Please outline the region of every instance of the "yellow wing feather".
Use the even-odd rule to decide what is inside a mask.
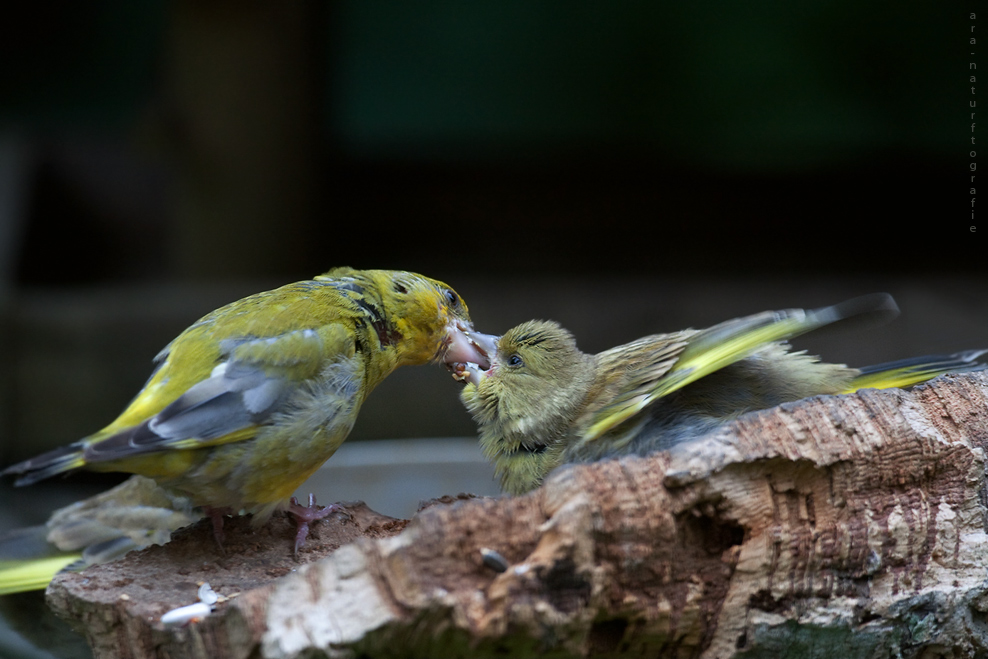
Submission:
[[[637,414],[654,401],[670,394],[726,366],[746,358],[767,344],[789,339],[825,325],[851,316],[869,313],[885,316],[897,314],[898,310],[892,298],[886,294],[876,294],[858,298],[832,306],[810,311],[798,309],[764,312],[743,318],[730,320],[689,336],[688,343],[670,369],[655,380],[642,383],[597,412],[592,423],[583,434],[582,439],[587,441],[599,438],[608,431]]]

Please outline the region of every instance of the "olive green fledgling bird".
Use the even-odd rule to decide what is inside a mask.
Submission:
[[[530,321],[514,327],[501,337],[489,371],[472,364],[456,364],[454,377],[467,383],[460,397],[478,425],[480,444],[507,493],[519,494],[537,487],[551,470],[564,463],[592,461],[625,454],[645,455],[706,434],[740,415],[813,395],[845,393],[868,387],[902,387],[924,381],[940,374],[985,368],[975,360],[986,351],[971,351],[943,357],[924,357],[859,369],[823,362],[802,352],[790,352],[785,340],[845,318],[863,314],[890,316],[898,311],[889,295],[878,294],[815,310],[770,311],[725,322],[705,330],[689,330],[648,336],[594,355],[580,352],[572,335],[554,322]]]
[[[167,542],[174,531],[198,520],[203,516],[196,512],[187,498],[176,496],[160,487],[151,479],[135,475],[114,488],[55,511],[44,525],[17,529],[0,534],[0,595],[45,588],[54,576],[62,570],[80,570],[90,565],[114,560],[133,550]]]
[[[129,472],[149,477],[168,490],[189,499],[212,517],[218,543],[222,538],[222,513],[250,512],[256,524],[265,521],[277,509],[286,507],[300,525],[295,549],[303,542],[310,522],[337,508],[302,507],[288,498],[346,439],[368,394],[397,367],[435,362],[488,361],[487,353],[494,348],[491,338],[473,331],[466,304],[452,288],[441,282],[410,272],[337,268],[317,277],[246,297],[208,314],[180,334],[154,359],[157,365],[148,382],[116,420],[98,432],[72,444],[7,468],[2,474],[18,474],[17,486],[76,469]]]

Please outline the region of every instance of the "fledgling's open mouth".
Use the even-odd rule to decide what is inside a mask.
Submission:
[[[499,337],[480,333],[473,330],[470,325],[461,321],[456,321],[454,326],[447,333],[443,348],[441,350],[441,357],[444,363],[453,371],[458,364],[471,363],[486,370],[490,368],[492,355],[496,352],[497,341]]]
[[[484,378],[490,375],[491,369],[485,369],[476,363],[468,362],[458,362],[449,365],[454,379],[465,384],[470,383],[478,386]]]

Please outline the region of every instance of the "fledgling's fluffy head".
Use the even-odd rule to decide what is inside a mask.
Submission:
[[[582,410],[593,379],[593,357],[580,352],[572,335],[553,321],[529,321],[513,328],[500,338],[491,367],[487,372],[469,365],[460,366],[461,378],[469,382],[461,393],[461,399],[478,424],[481,446],[487,458],[493,462],[504,490],[515,495],[538,486],[546,474],[559,463],[566,438]]]

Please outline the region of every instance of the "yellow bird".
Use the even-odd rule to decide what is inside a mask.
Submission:
[[[722,323],[705,330],[688,330],[645,337],[594,355],[580,352],[572,335],[554,322],[530,321],[514,327],[500,338],[489,370],[475,364],[456,364],[453,376],[466,383],[460,397],[478,424],[480,442],[505,491],[516,495],[537,487],[551,470],[564,463],[593,461],[623,454],[645,455],[703,435],[744,413],[819,394],[848,393],[864,387],[905,387],[945,373],[983,369],[977,358],[986,351],[971,351],[948,356],[924,357],[859,369],[823,362],[802,352],[790,352],[785,340],[842,319],[861,314],[894,315],[898,311],[890,295],[876,294],[821,309],[766,312]]]
[[[223,513],[251,512],[255,523],[265,522],[276,509],[288,508],[300,527],[295,550],[305,539],[308,522],[325,516],[337,508],[302,507],[288,498],[345,440],[367,395],[397,367],[434,361],[487,363],[493,344],[490,337],[473,332],[466,305],[453,289],[438,281],[410,272],[337,268],[317,277],[246,297],[208,314],[179,335],[154,359],[157,365],[148,382],[118,418],[103,429],[75,443],[9,467],[2,473],[19,475],[16,485],[27,485],[56,474],[77,469],[127,472],[147,476],[174,493],[185,496],[212,517],[217,541],[221,543]]]

